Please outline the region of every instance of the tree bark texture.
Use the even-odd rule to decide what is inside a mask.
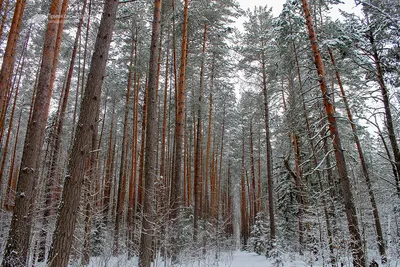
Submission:
[[[149,64],[147,97],[148,97],[147,115],[146,136],[145,161],[144,172],[145,181],[144,188],[143,216],[142,225],[142,232],[140,245],[139,262],[139,267],[150,267],[153,257],[154,220],[155,216],[154,184],[157,174],[156,165],[157,136],[158,128],[157,130],[158,121],[156,96],[157,92],[157,79],[159,43],[161,28],[161,0],[154,0],[154,13],[152,25],[152,31],[150,57]]]
[[[14,13],[9,33],[8,38],[7,44],[4,53],[3,60],[0,72],[0,119],[1,117],[0,126],[0,133],[4,132],[4,121],[9,98],[10,80],[12,76],[14,65],[17,44],[22,23],[22,19],[24,11],[26,4],[26,0],[17,0],[15,6]],[[7,6],[8,8],[8,1]]]
[[[39,75],[36,95],[32,113],[32,117],[29,121],[23,150],[17,187],[15,203],[10,230],[3,258],[2,266],[26,266],[27,257],[29,248],[29,241],[31,233],[32,217],[31,213],[35,199],[34,195],[35,191],[36,181],[35,180],[38,176],[40,157],[44,140],[45,130],[48,115],[52,89],[50,85],[51,74],[55,55],[54,51],[55,49],[58,26],[50,20],[47,26],[43,51],[42,62]],[[50,9],[50,15],[58,15],[61,4],[61,0],[53,0]],[[21,4],[25,6],[25,1]],[[2,93],[2,98],[6,95]]]
[[[317,40],[316,33],[313,24],[313,20],[310,12],[309,5],[307,0],[302,0],[302,5],[306,20],[306,24],[313,53],[319,79],[319,82],[326,114],[328,119],[330,132],[332,140],[340,182],[342,190],[345,209],[348,224],[349,232],[351,236],[351,242],[350,246],[352,250],[353,260],[354,267],[366,267],[366,261],[363,250],[361,236],[358,227],[358,220],[355,206],[351,190],[349,177],[348,175],[346,163],[341,143],[340,136],[337,126],[334,107],[329,97],[325,76],[325,72],[323,63]]]
[[[85,171],[85,163],[89,156],[92,140],[93,133],[96,129],[97,120],[99,113],[102,83],[104,79],[107,59],[116,18],[117,8],[120,1],[114,0],[105,0],[104,7],[92,58],[92,65],[87,80],[85,94],[82,101],[75,137],[68,165],[67,172],[64,183],[61,203],[59,208],[55,231],[47,262],[49,267],[67,267],[68,261],[71,250],[74,232]]]

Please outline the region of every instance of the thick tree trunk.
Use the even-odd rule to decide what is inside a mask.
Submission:
[[[154,220],[155,215],[154,184],[157,172],[156,167],[157,134],[158,130],[157,128],[158,122],[156,95],[157,87],[158,54],[160,42],[159,44],[161,25],[161,0],[154,0],[154,15],[152,25],[152,32],[151,45],[148,76],[149,78],[147,94],[148,99],[147,114],[146,137],[145,162],[144,174],[145,180],[145,186],[143,208],[142,233],[140,245],[139,264],[140,267],[150,267],[153,257]]]
[[[309,8],[308,0],[302,0],[302,3],[304,12],[312,50],[314,55],[314,59],[319,78],[319,82],[327,117],[328,117],[329,129],[331,134],[335,157],[341,185],[348,224],[349,232],[351,236],[351,246],[353,257],[353,263],[355,267],[366,267],[366,260],[364,254],[360,233],[358,227],[358,222],[356,210],[351,190],[349,176],[348,176],[346,163],[338,129],[335,114],[334,107],[330,100],[327,90],[327,87],[325,79],[325,71],[321,55],[319,49],[316,35],[313,24],[313,20]]]
[[[106,0],[105,3],[92,58],[92,67],[89,73],[84,97],[82,101],[78,125],[68,165],[67,173],[64,184],[61,204],[59,208],[59,213],[47,262],[50,267],[67,267],[68,261],[71,250],[79,203],[84,176],[85,164],[90,152],[90,146],[91,140],[96,127],[100,104],[101,94],[101,88],[104,77],[107,59],[116,18],[116,13],[119,1]]]
[[[33,210],[35,188],[36,184],[35,180],[38,175],[38,169],[40,161],[40,156],[44,140],[45,130],[47,120],[52,89],[50,86],[51,73],[53,66],[54,57],[58,56],[54,52],[56,43],[57,31],[57,24],[49,22],[46,31],[41,68],[39,76],[36,96],[31,119],[29,122],[24,145],[17,187],[16,200],[9,235],[5,249],[2,266],[25,266],[29,248],[29,242],[31,231],[32,214],[29,212]],[[59,15],[61,0],[53,0],[50,10],[50,15]],[[21,12],[26,1],[23,1],[22,8]],[[5,84],[9,81],[6,78]],[[6,95],[2,93],[2,98]]]
[[[41,262],[45,261],[46,243],[48,231],[48,218],[51,213],[54,192],[55,190],[54,186],[58,186],[60,173],[58,168],[63,130],[65,116],[69,95],[77,50],[78,42],[83,22],[83,17],[85,12],[86,2],[84,0],[84,4],[81,16],[82,16],[79,22],[75,39],[65,87],[63,93],[63,97],[60,101],[61,105],[54,139],[54,144],[50,169],[47,176],[46,186],[45,190],[46,194],[45,199],[45,205],[41,233],[41,241],[39,242],[38,253],[38,261]],[[56,46],[56,51],[59,51],[62,37],[59,32],[63,30],[62,24],[63,26],[64,19],[62,19],[62,23],[59,24]],[[64,0],[61,12],[61,18],[65,18],[66,10],[69,2]],[[53,68],[52,72],[51,85],[54,83],[56,68],[56,62],[54,59],[53,64]]]

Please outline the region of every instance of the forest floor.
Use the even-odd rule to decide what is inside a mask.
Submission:
[[[311,266],[315,267],[330,266],[327,262],[323,263],[321,259],[318,260],[310,258],[305,255],[301,256],[287,253],[280,257],[280,262],[270,259],[266,259],[266,257],[257,254],[244,251],[236,251],[232,252],[221,252],[217,260],[215,255],[209,254],[202,259],[182,260],[182,264],[174,266],[187,267],[275,267],[279,266],[286,267],[302,267]],[[97,258],[92,258],[90,265],[87,267],[131,267],[138,266],[136,258],[128,261],[125,257],[114,258],[110,257],[110,258],[99,257]],[[389,261],[389,264],[378,266],[393,267],[400,267],[400,259]],[[153,267],[167,267],[171,265],[162,261],[154,263]],[[343,267],[351,267],[352,265],[344,262]]]

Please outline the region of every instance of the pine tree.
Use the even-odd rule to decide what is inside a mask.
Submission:
[[[85,163],[88,159],[91,147],[87,145],[92,143],[93,132],[97,129],[96,125],[99,112],[101,91],[102,82],[104,78],[105,69],[117,13],[118,1],[106,0],[104,4],[104,8],[100,25],[92,58],[92,65],[88,77],[85,90],[85,94],[82,101],[79,119],[74,141],[68,165],[67,174],[65,177],[61,202],[58,212],[58,216],[51,246],[47,262],[49,266],[67,266],[71,250],[77,215],[85,171]]]

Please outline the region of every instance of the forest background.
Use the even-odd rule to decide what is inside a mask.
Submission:
[[[88,265],[93,257],[138,259],[139,266],[150,266],[154,261],[172,265],[198,260],[212,253],[216,259],[224,252],[241,249],[264,255],[278,266],[286,253],[301,256],[309,265],[316,261],[324,266],[343,264],[364,267],[373,259],[389,266],[398,262],[400,251],[400,184],[399,115],[400,5],[398,0],[356,0],[356,11],[341,12],[341,20],[330,18],[330,10],[341,5],[339,0],[287,0],[280,11],[274,14],[268,5],[242,10],[237,1],[223,0],[90,1],[58,0],[47,1],[0,0],[0,39],[1,59],[0,82],[0,248],[3,266],[46,266]],[[241,31],[236,28],[238,19],[243,22]]]

